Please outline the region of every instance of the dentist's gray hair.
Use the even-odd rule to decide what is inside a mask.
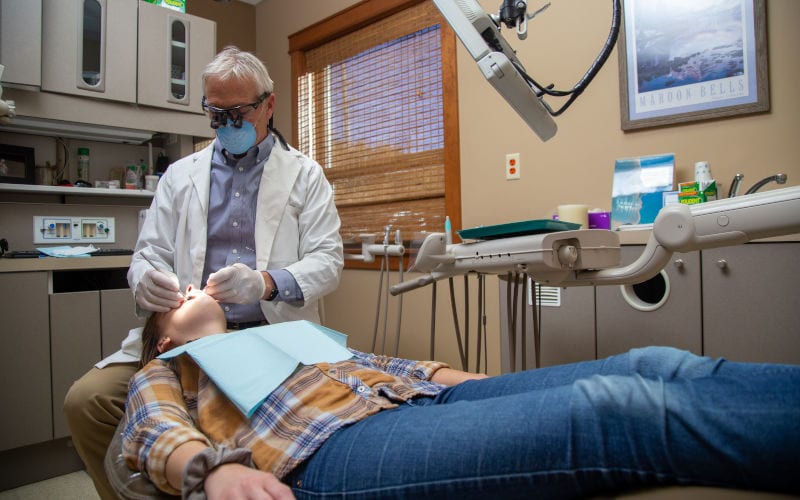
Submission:
[[[215,76],[223,80],[231,79],[244,80],[251,80],[257,83],[259,94],[265,93],[272,94],[273,90],[273,82],[264,63],[251,53],[243,51],[234,46],[227,46],[220,51],[204,69],[201,76],[202,80],[203,91],[205,95],[205,86],[208,78]]]

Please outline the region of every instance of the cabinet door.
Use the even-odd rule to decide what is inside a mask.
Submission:
[[[653,345],[671,346],[688,350],[702,355],[701,320],[700,256],[698,252],[684,254],[675,254],[663,271],[667,276],[666,281],[657,278],[635,288],[641,289],[639,302],[630,286],[598,286],[596,295],[597,341],[597,356],[601,358],[626,351],[632,348]],[[626,265],[634,261],[642,252],[644,246],[623,246],[622,251],[622,264]],[[663,301],[659,301],[661,290],[666,291]]]
[[[43,0],[42,83],[43,90],[132,103],[136,103],[136,48],[137,26],[132,20],[136,19],[138,2],[127,0]]]
[[[58,293],[50,295],[50,315],[53,399],[53,412],[54,438],[61,438],[69,435],[62,409],[65,396],[72,383],[86,373],[101,358],[100,341],[101,336],[100,325],[100,303],[98,291]]]
[[[138,68],[138,102],[141,104],[197,113],[202,113],[201,101],[202,97],[200,76],[205,65],[209,63],[214,56],[216,48],[216,26],[215,22],[148,3],[139,3]]]
[[[101,311],[102,347],[102,358],[106,357],[119,350],[122,341],[127,335],[130,329],[143,326],[145,320],[137,317],[135,313],[135,303],[130,289],[100,290]]]
[[[548,366],[595,358],[594,307],[594,288],[589,286],[568,288],[546,287],[537,288],[537,294],[541,294],[542,305],[540,309],[540,366]],[[536,368],[536,350],[533,317],[537,310],[532,299],[533,291],[529,279],[527,296],[520,283],[516,291],[508,286],[511,281],[502,275],[499,280],[500,316],[500,345],[501,371],[505,373],[527,369]],[[517,308],[513,307],[515,293],[517,298]],[[559,294],[557,301],[552,298],[555,293]],[[515,310],[517,317],[513,318]],[[516,323],[513,329],[512,322]]]
[[[743,361],[764,362],[800,363],[800,258],[800,243],[754,243],[738,246],[703,251],[703,313],[705,354]]]
[[[540,342],[541,346],[541,366],[548,366],[595,359],[595,287],[589,286],[579,286],[566,288],[550,287],[552,294],[558,293],[558,298],[547,299],[548,294],[542,294],[543,304],[541,310]],[[548,287],[541,287],[547,291]]]
[[[15,273],[0,273],[0,290],[4,291],[3,298],[0,302],[0,316],[3,325],[0,329],[0,428],[0,450],[5,450],[52,439],[52,404],[50,378],[50,359],[48,311],[48,281],[46,272],[19,272]]]
[[[42,24],[42,0],[2,0],[0,4],[0,63],[5,66],[2,77],[2,82],[21,85],[39,87],[41,83],[41,46]]]

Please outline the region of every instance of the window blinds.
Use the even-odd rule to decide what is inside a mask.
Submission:
[[[443,122],[441,18],[431,2],[424,2],[403,10],[390,16],[304,52],[305,73],[298,76],[298,148],[321,164],[334,189],[336,202],[342,221],[341,235],[346,242],[358,241],[359,234],[375,234],[381,241],[385,225],[401,231],[406,241],[419,231],[443,231],[445,209],[444,128]]]

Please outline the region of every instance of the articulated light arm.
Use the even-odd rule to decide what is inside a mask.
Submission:
[[[616,43],[620,29],[621,9],[621,0],[612,0],[612,19],[608,37],[599,54],[579,81],[570,89],[558,90],[551,84],[540,84],[525,69],[515,52],[500,32],[501,22],[509,28],[516,27],[517,37],[524,41],[527,35],[527,21],[545,9],[549,4],[530,15],[526,13],[528,0],[505,0],[498,15],[491,15],[485,12],[477,0],[434,0],[435,5],[461,41],[486,79],[537,135],[544,142],[556,135],[557,127],[552,117],[560,115],[582,94],[608,59]],[[544,97],[565,98],[565,102],[557,109],[553,110]]]

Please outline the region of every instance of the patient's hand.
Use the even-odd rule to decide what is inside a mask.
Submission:
[[[260,499],[281,500],[286,500],[295,498],[290,488],[276,478],[273,474],[253,469],[237,463],[228,463],[215,468],[206,478],[204,484],[205,493],[210,500],[226,500],[241,499],[256,500]]]
[[[487,378],[487,375],[478,373],[471,373],[459,370],[448,368],[440,368],[435,372],[431,378],[433,382],[448,386],[456,385],[467,380],[474,380]]]

